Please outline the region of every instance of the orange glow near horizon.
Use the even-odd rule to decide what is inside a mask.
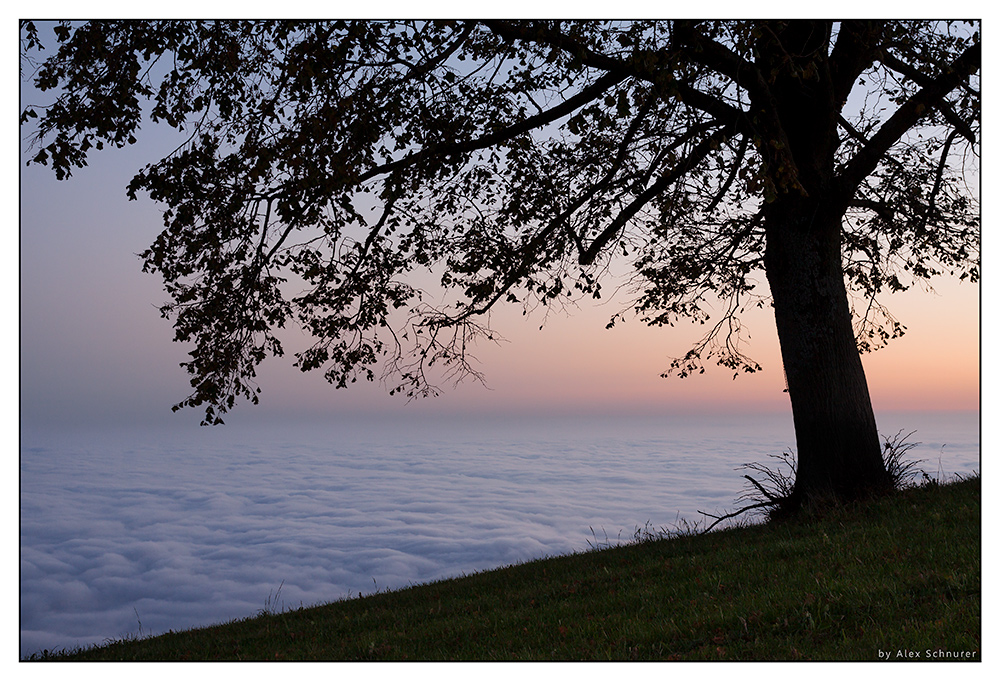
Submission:
[[[863,358],[875,410],[978,410],[980,406],[980,315],[978,286],[946,279],[935,286],[935,292],[912,291],[895,296],[888,302],[896,317],[908,327],[905,335],[891,342],[887,347]]]
[[[474,351],[487,386],[468,381],[454,387],[445,385],[441,397],[406,404],[405,399],[387,398],[384,386],[359,384],[337,392],[319,377],[273,368],[274,376],[261,376],[265,402],[292,403],[311,409],[400,411],[414,413],[571,413],[631,414],[784,412],[790,410],[771,310],[756,310],[744,318],[752,337],[745,351],[763,366],[763,371],[734,378],[730,370],[707,363],[705,373],[684,379],[660,376],[669,366],[671,358],[683,355],[707,328],[691,324],[651,329],[633,318],[607,331],[605,324],[621,303],[581,305],[581,309],[551,313],[546,320],[543,310],[524,316],[517,307],[499,308],[489,324],[507,340],[499,345],[481,344]],[[890,296],[884,302],[908,331],[881,350],[862,356],[875,411],[946,411],[979,409],[979,286],[944,280],[936,284],[937,294],[916,290]]]
[[[134,254],[146,248],[160,228],[159,208],[150,201],[105,201],[126,183],[143,154],[129,149],[136,163],[101,155],[71,183],[58,183],[41,167],[22,168],[21,237],[21,408],[50,422],[54,414],[91,419],[109,413],[130,421],[152,415],[196,425],[202,413],[188,408],[174,418],[169,407],[190,393],[185,372],[178,367],[191,348],[169,342],[174,332],[153,306],[165,298],[158,277],[141,274]],[[632,318],[606,331],[607,319],[627,306],[626,300],[615,298],[548,315],[541,309],[525,317],[517,306],[499,306],[489,324],[509,341],[496,346],[481,343],[474,351],[488,388],[469,380],[457,386],[444,385],[441,397],[407,403],[405,398],[387,396],[387,386],[359,382],[346,390],[334,390],[317,370],[304,375],[292,366],[292,352],[309,343],[292,328],[282,335],[288,355],[263,362],[257,381],[263,391],[259,408],[241,404],[232,414],[233,420],[293,416],[325,418],[337,413],[401,414],[528,413],[599,414],[742,413],[790,411],[771,310],[755,310],[744,319],[751,336],[746,352],[764,367],[762,372],[733,379],[732,371],[707,363],[705,373],[685,379],[659,377],[707,328],[687,323],[675,327],[651,328]],[[945,279],[934,282],[937,294],[916,290],[887,297],[883,302],[907,329],[907,334],[863,359],[875,411],[977,410],[980,406],[980,286]]]
[[[673,357],[681,356],[703,332],[705,327],[683,324],[676,327],[649,328],[634,319],[607,331],[602,326],[611,312],[591,309],[553,319],[542,332],[528,321],[508,333],[512,343],[482,355],[487,380],[499,390],[515,392],[517,384],[535,386],[534,397],[543,403],[556,399],[578,404],[592,403],[635,408],[671,408],[686,410],[778,411],[788,409],[778,343],[770,310],[757,311],[746,317],[751,337],[746,352],[763,366],[763,371],[734,378],[730,370],[707,363],[705,373],[684,379],[659,377]],[[862,356],[875,411],[972,410],[979,409],[979,286],[945,280],[936,285],[937,293],[915,290],[890,297],[884,301],[908,331],[878,351]],[[501,331],[515,327],[517,320],[512,319]]]

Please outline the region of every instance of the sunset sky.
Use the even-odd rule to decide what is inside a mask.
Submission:
[[[137,254],[151,242],[160,227],[157,207],[150,201],[127,202],[123,187],[144,158],[141,150],[100,154],[69,182],[57,182],[47,168],[29,167],[21,172],[21,392],[23,417],[30,421],[147,420],[196,423],[201,414],[190,410],[173,416],[168,407],[187,394],[186,374],[177,366],[187,351],[171,341],[172,329],[154,307],[166,299],[157,276],[141,274]],[[731,372],[711,365],[705,374],[686,379],[662,378],[658,375],[701,334],[701,327],[648,328],[635,319],[605,331],[606,319],[628,301],[624,296],[572,311],[522,316],[519,309],[505,308],[494,315],[493,325],[508,341],[499,346],[485,345],[477,352],[489,388],[469,381],[422,405],[387,395],[381,385],[361,385],[337,392],[317,373],[303,374],[292,367],[290,357],[267,361],[261,370],[262,402],[254,416],[368,410],[577,411],[767,411],[788,409],[772,318],[765,310],[750,318],[750,354],[763,365],[765,371],[733,380]],[[977,409],[979,396],[979,286],[942,279],[933,294],[917,291],[891,297],[891,309],[908,328],[907,335],[864,359],[875,409]]]
[[[136,147],[99,153],[69,181],[57,182],[49,168],[33,166],[20,169],[20,374],[22,423],[157,422],[196,425],[201,412],[189,409],[173,415],[168,408],[189,393],[186,375],[177,364],[185,359],[185,348],[171,341],[172,329],[154,307],[167,299],[157,276],[141,274],[138,253],[150,244],[160,228],[159,208],[148,199],[128,203],[123,189],[135,171],[174,147],[172,138],[147,129]],[[683,354],[704,329],[691,326],[651,329],[634,319],[607,331],[606,319],[627,305],[627,296],[621,295],[575,311],[523,317],[519,309],[503,308],[494,315],[492,326],[508,340],[498,347],[482,346],[477,353],[488,387],[472,382],[448,388],[440,398],[408,404],[377,384],[336,391],[316,372],[302,374],[291,366],[291,356],[266,361],[261,370],[262,406],[239,406],[231,420],[296,415],[321,417],[341,413],[514,412],[561,413],[782,411],[788,409],[773,322],[768,310],[748,318],[752,338],[748,353],[764,367],[764,372],[734,380],[730,371],[711,365],[705,374],[687,379],[660,378],[671,358]],[[934,282],[936,293],[914,291],[888,298],[889,308],[908,329],[907,335],[864,359],[875,410],[966,410],[979,408],[979,286],[944,279]],[[22,85],[22,104],[32,100],[31,89]],[[294,348],[296,330],[284,336]]]
[[[169,300],[158,275],[142,274],[139,256],[162,230],[161,207],[146,197],[128,202],[124,188],[137,171],[178,147],[178,135],[146,121],[135,146],[96,153],[69,181],[57,181],[50,167],[26,166],[28,129],[8,138],[9,200],[19,208],[15,245],[2,250],[0,314],[18,323],[17,348],[0,367],[8,384],[19,386],[17,408],[4,410],[3,432],[19,450],[8,496],[7,544],[15,545],[20,587],[8,619],[8,643],[20,632],[20,655],[134,635],[153,634],[247,616],[272,602],[305,605],[464,574],[595,546],[590,540],[662,525],[730,509],[745,482],[745,465],[794,448],[794,433],[772,312],[759,309],[743,318],[751,337],[745,351],[764,371],[738,377],[708,361],[705,374],[683,379],[660,376],[704,334],[706,326],[648,327],[632,316],[606,330],[609,317],[629,308],[629,294],[604,281],[604,299],[564,310],[497,308],[488,323],[505,341],[480,345],[474,353],[486,383],[442,384],[442,396],[409,403],[378,382],[336,391],[317,370],[304,374],[294,367],[294,351],[307,348],[308,338],[295,327],[279,334],[288,354],[266,360],[258,371],[261,405],[239,403],[222,428],[199,428],[203,409],[170,410],[192,391],[181,364],[191,347],[172,342],[173,327],[156,309]],[[985,195],[984,285],[937,278],[933,291],[914,290],[882,299],[908,332],[863,360],[881,436],[918,431],[914,461],[939,477],[980,471],[992,444],[996,361],[989,351],[997,292],[991,263],[990,192]],[[16,110],[51,99],[22,81]],[[519,16],[525,9],[515,3],[503,11]],[[181,16],[205,10],[180,6]]]

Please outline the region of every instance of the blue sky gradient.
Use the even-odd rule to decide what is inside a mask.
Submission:
[[[188,394],[187,376],[178,366],[188,350],[172,341],[172,329],[155,308],[167,299],[157,275],[142,275],[137,254],[148,246],[161,228],[160,207],[145,198],[129,203],[124,188],[137,169],[173,150],[182,138],[177,133],[146,122],[136,146],[91,154],[90,165],[61,183],[46,166],[24,167],[26,130],[19,150],[20,224],[20,400],[22,423],[51,425],[94,422],[196,425],[202,415],[195,409],[172,414],[168,408]],[[626,295],[620,294],[597,305],[582,305],[581,309],[522,317],[519,308],[500,308],[492,316],[491,324],[508,342],[480,347],[477,353],[488,386],[470,382],[445,390],[441,397],[418,404],[387,395],[385,385],[357,385],[340,392],[327,385],[319,372],[304,374],[293,368],[291,354],[264,362],[258,379],[263,391],[261,407],[238,406],[232,418],[287,418],[293,415],[321,418],[332,413],[548,412],[553,413],[783,411],[788,409],[772,315],[768,309],[749,316],[750,355],[765,367],[762,373],[733,380],[730,371],[710,365],[705,375],[683,380],[659,377],[673,357],[682,356],[705,327],[646,328],[635,319],[605,331],[608,318],[629,304]],[[875,410],[977,409],[979,405],[979,287],[945,279],[934,282],[936,293],[914,291],[888,298],[889,307],[909,329],[907,335],[864,359]],[[21,105],[46,102],[50,97],[21,82]],[[306,347],[306,338],[293,328],[283,336],[289,349]]]

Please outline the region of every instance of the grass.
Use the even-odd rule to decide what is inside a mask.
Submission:
[[[264,611],[255,617],[201,629],[114,642],[85,650],[35,655],[33,659],[66,660],[821,660],[938,659],[980,659],[980,479],[976,477],[948,484],[927,484],[878,500],[824,511],[821,515],[690,536],[654,540],[647,534],[637,543],[516,565],[460,578],[280,613]]]

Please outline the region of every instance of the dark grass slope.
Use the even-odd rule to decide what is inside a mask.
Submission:
[[[61,657],[74,660],[800,660],[959,659],[980,660],[980,481],[978,477],[946,485],[930,484],[885,498],[782,522],[635,544],[548,559],[402,590],[140,640],[120,641]]]

